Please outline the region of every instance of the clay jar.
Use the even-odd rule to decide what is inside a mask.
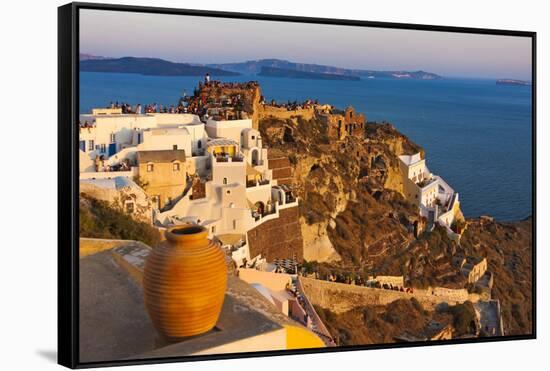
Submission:
[[[165,233],[166,240],[153,249],[145,264],[143,282],[145,304],[154,326],[164,339],[171,342],[175,342],[187,337],[207,332],[215,326],[221,311],[227,284],[227,268],[224,254],[219,246],[207,238],[208,232],[203,226],[189,224],[170,227]]]

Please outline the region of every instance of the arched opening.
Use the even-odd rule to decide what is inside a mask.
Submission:
[[[284,134],[283,138],[284,142],[289,143],[293,143],[294,141],[293,135],[293,131],[289,126],[285,127]]]
[[[254,204],[254,211],[260,215],[262,215],[263,217],[265,210],[265,206],[263,202],[259,201]]]
[[[257,166],[259,163],[259,153],[258,149],[253,149],[251,152],[251,163],[253,166]]]

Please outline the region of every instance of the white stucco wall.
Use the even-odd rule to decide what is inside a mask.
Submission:
[[[235,120],[221,121],[207,120],[205,127],[207,134],[210,138],[226,138],[231,139],[235,141],[240,145],[242,144],[241,136],[241,132],[245,129],[252,128],[252,119],[244,119],[242,120]]]
[[[229,184],[234,183],[238,183],[245,184],[246,180],[246,163],[244,160],[240,162],[232,162],[230,158],[228,162],[218,162],[212,157],[212,180],[214,184],[221,185],[225,183]],[[227,179],[226,183],[223,179]]]
[[[191,136],[189,132],[186,128],[155,128],[142,131],[142,142],[137,147],[139,151],[164,150],[171,150],[176,149],[185,151],[186,156],[191,156]]]
[[[97,154],[107,155],[109,144],[116,143],[116,152],[118,152],[127,146],[137,145],[135,133],[154,128],[176,127],[184,125],[188,125],[192,127],[189,131],[191,136],[192,144],[200,139],[204,142],[206,141],[206,134],[204,130],[204,124],[201,123],[198,116],[189,114],[158,114],[121,114],[103,115],[81,114],[80,119],[81,124],[87,122],[94,125],[94,127],[80,129],[79,139],[85,143],[85,152],[91,152],[94,156]],[[106,149],[105,153],[96,148],[96,146],[101,148],[102,144]],[[91,140],[94,148],[90,149]],[[114,142],[112,140],[114,134]]]

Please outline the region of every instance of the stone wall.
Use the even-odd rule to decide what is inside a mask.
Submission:
[[[268,169],[272,170],[272,176],[274,180],[277,180],[278,184],[291,184],[292,180],[292,170],[290,162],[288,157],[276,154],[271,154],[271,157],[268,151]]]
[[[276,258],[283,259],[295,259],[302,262],[303,256],[303,242],[299,220],[299,214],[298,207],[293,207],[279,210],[279,218],[267,221],[255,228],[247,232],[250,255],[252,258],[260,255],[269,262],[273,262]]]
[[[425,290],[415,289],[413,294],[404,292],[390,290],[371,288],[340,283],[337,283],[300,277],[303,289],[312,304],[317,305],[330,310],[336,313],[342,313],[357,307],[368,305],[386,305],[398,299],[410,299],[414,297],[423,305],[425,309],[433,309],[439,304],[445,302],[452,305],[469,300],[476,302],[479,300],[479,296],[475,294],[470,294],[464,289],[457,290],[442,288],[430,288]]]
[[[148,246],[139,241],[129,240],[104,239],[94,238],[85,238],[81,237],[79,240],[79,257],[81,258],[98,253],[103,251],[125,246],[141,246],[148,247]]]
[[[478,281],[486,273],[487,269],[487,259],[483,258],[478,262],[468,262],[462,267],[462,271],[464,275],[468,278],[468,283],[474,283]]]
[[[382,285],[386,284],[389,285],[400,287],[404,287],[404,277],[402,276],[378,276],[374,277],[369,275],[368,280],[369,281],[374,282],[372,283],[378,282]]]
[[[276,118],[282,120],[290,119],[298,116],[305,120],[312,120],[315,116],[315,109],[312,107],[308,108],[304,108],[292,110],[282,107],[276,107],[268,105],[258,105],[258,116],[260,120],[264,118],[271,117]]]

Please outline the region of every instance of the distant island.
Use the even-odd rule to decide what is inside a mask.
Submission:
[[[531,82],[523,80],[511,79],[498,79],[496,82],[496,84],[501,85],[513,85],[526,86],[530,86],[531,84]]]
[[[190,65],[186,63],[177,63],[155,58],[148,58],[126,57],[114,59],[100,58],[96,57],[83,59],[81,54],[80,63],[80,71],[89,72],[126,73],[133,73],[145,75],[160,76],[202,76],[208,74],[215,76],[233,76],[240,74],[236,72],[227,71],[211,67]]]
[[[305,79],[328,80],[349,80],[356,81],[360,80],[360,76],[338,74],[330,73],[324,73],[310,72],[295,70],[272,67],[265,67],[264,65],[258,75],[261,76],[277,77],[286,78]]]
[[[349,69],[332,66],[315,64],[299,63],[278,59],[261,59],[243,62],[215,64],[207,64],[207,66],[240,73],[243,74],[260,74],[263,67],[268,67],[307,72],[329,74],[345,75],[372,78],[412,79],[421,79],[428,80],[439,79],[442,77],[434,73],[422,71],[383,71],[356,69]]]
[[[113,58],[80,53],[80,70],[86,72],[102,72],[135,73],[146,75],[171,76],[200,76],[208,73],[214,76],[224,76],[249,75],[272,76],[282,74],[279,70],[266,70],[262,73],[263,68],[280,69],[286,71],[287,77],[291,77],[291,72],[300,72],[292,78],[316,78],[314,74],[324,74],[318,78],[334,80],[354,80],[365,78],[413,79],[430,80],[442,78],[437,74],[420,70],[416,71],[394,70],[383,71],[354,69],[349,69],[325,65],[299,63],[278,59],[264,59],[233,63],[211,64],[181,63],[172,62],[157,58],[126,57],[120,58]],[[331,78],[323,75],[337,75],[339,78]]]

